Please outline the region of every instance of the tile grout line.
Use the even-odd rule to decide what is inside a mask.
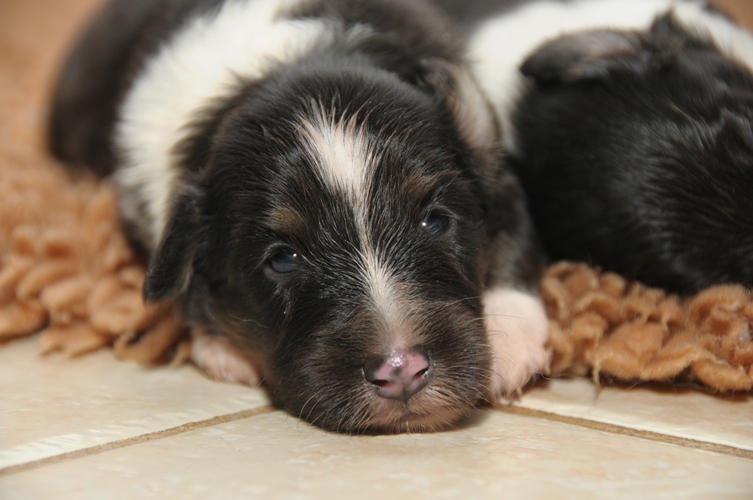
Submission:
[[[267,405],[261,407],[223,415],[145,434],[37,460],[0,469],[0,478],[28,470],[36,469],[55,464],[157,440],[196,430],[270,413],[278,410],[273,405]],[[512,405],[499,405],[492,408],[501,412],[542,419],[589,429],[648,440],[748,459],[753,459],[753,451],[687,438],[682,438],[651,431],[635,429],[578,417],[569,416]]]
[[[249,418],[273,412],[277,410],[275,406],[267,405],[261,407],[218,416],[203,420],[191,422],[170,428],[152,432],[129,438],[110,442],[79,450],[69,452],[0,469],[0,478],[24,471],[40,468],[58,463],[72,460],[157,440],[181,434],[195,430],[207,428],[233,421]]]
[[[618,425],[577,417],[568,416],[519,406],[508,405],[504,406],[498,405],[493,409],[507,413],[536,418],[572,425],[589,429],[632,437],[706,451],[748,459],[753,459],[753,451],[722,444],[674,436],[652,431],[635,429]]]

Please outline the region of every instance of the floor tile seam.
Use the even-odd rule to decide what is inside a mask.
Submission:
[[[641,429],[637,429],[626,426],[594,420],[555,413],[513,405],[501,405],[494,408],[500,411],[508,413],[562,423],[599,431],[622,435],[689,448],[696,449],[753,460],[753,451],[747,449],[706,441],[687,438]]]
[[[0,469],[0,478],[24,471],[40,468],[59,463],[70,461],[119,449],[159,440],[200,429],[208,428],[234,421],[250,418],[270,413],[279,409],[271,405],[266,405],[260,407],[244,410],[193,422],[189,422],[173,427],[143,434],[136,436],[65,453]]]

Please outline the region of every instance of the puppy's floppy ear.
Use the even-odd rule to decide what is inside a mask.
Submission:
[[[437,59],[430,59],[424,62],[426,70],[424,81],[436,94],[450,113],[455,127],[466,150],[471,154],[467,165],[475,181],[487,215],[493,212],[492,206],[503,196],[503,182],[509,175],[503,156],[500,126],[490,102],[469,69],[464,65]]]
[[[442,99],[452,115],[457,128],[466,145],[476,152],[483,152],[496,147],[500,140],[500,129],[490,103],[469,69],[464,66],[439,59],[429,59],[423,62],[426,73],[423,79],[425,83]]]
[[[481,198],[488,241],[485,255],[480,264],[480,275],[485,276],[486,286],[493,286],[500,283],[523,289],[536,290],[543,259],[526,207],[525,196],[518,181],[507,164],[503,152],[501,141],[502,131],[490,102],[470,71],[464,66],[441,61],[431,60],[425,81],[444,101],[465,146],[471,154],[469,167]]]
[[[197,188],[185,188],[177,197],[160,242],[150,258],[143,288],[143,295],[146,302],[157,302],[174,298],[187,290],[192,277],[194,260],[199,244],[201,194]]]
[[[470,155],[467,165],[476,184],[486,214],[487,222],[500,220],[495,214],[507,210],[499,207],[508,200],[508,193],[512,185],[516,182],[505,160],[501,137],[504,132],[501,128],[491,103],[469,69],[465,65],[431,59],[425,63],[427,70],[425,81],[442,100],[452,117],[456,129],[464,146]]]
[[[584,80],[591,80],[606,76],[612,71],[634,67],[642,62],[640,55],[643,51],[640,34],[636,33],[605,30],[597,30],[565,35],[542,45],[524,62],[520,69],[523,74],[533,78],[540,83],[572,83]]]

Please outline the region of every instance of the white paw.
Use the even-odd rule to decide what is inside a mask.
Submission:
[[[250,385],[255,387],[259,385],[263,379],[263,370],[259,362],[232,345],[225,338],[207,334],[199,328],[193,328],[191,332],[192,337],[190,359],[205,373],[212,379]]]
[[[490,390],[494,402],[503,395],[509,395],[524,386],[534,373],[547,373],[551,357],[551,350],[547,345],[549,338],[549,324],[540,298],[527,293],[507,288],[495,288],[485,292],[483,298],[484,312],[490,344],[493,352],[492,375]]]

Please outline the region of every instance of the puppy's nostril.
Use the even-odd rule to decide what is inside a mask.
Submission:
[[[391,386],[392,384],[390,381],[386,380],[371,380],[370,382],[374,385],[380,388],[385,388]]]
[[[376,356],[369,359],[364,365],[363,373],[366,380],[372,385],[379,396],[390,399],[397,399],[405,401],[428,385],[431,368],[430,358],[423,349],[417,346],[409,349],[396,351],[386,356]]]

